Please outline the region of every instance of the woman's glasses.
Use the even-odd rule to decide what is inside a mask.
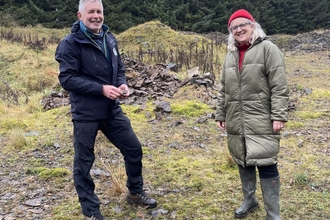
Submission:
[[[241,23],[241,24],[230,27],[230,29],[232,32],[236,32],[238,29],[239,28],[244,29],[248,24],[252,24],[249,22],[243,22],[245,23]]]

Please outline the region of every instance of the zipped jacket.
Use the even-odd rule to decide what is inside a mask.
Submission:
[[[258,39],[249,47],[244,56],[241,71],[238,65],[239,55],[238,51],[229,52],[226,56],[223,66],[221,78],[221,86],[219,94],[215,120],[226,122],[228,148],[235,162],[243,167],[248,166],[263,166],[272,165],[277,163],[277,155],[279,151],[280,132],[274,133],[273,126],[273,121],[287,121],[288,109],[288,89],[286,77],[284,59],[282,53],[277,46],[266,38]]]
[[[110,100],[103,95],[103,85],[111,85],[118,87],[123,84],[126,84],[125,69],[119,53],[115,37],[109,32],[107,26],[104,34],[107,47],[107,53],[110,59],[107,58],[98,44],[96,43],[84,33],[80,29],[79,20],[72,25],[71,33],[64,38],[59,44],[55,53],[55,58],[59,63],[59,68],[60,72],[58,77],[61,85],[64,89],[70,92],[70,96],[72,119],[78,121],[89,121],[102,120],[112,116],[121,110],[118,100]]]

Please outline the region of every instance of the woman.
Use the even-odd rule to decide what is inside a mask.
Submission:
[[[238,165],[244,198],[242,205],[235,212],[235,218],[242,218],[259,206],[258,202],[255,196],[256,186],[256,166],[258,170],[265,208],[267,213],[266,219],[280,219],[279,193],[280,187],[280,179],[277,167],[277,157],[279,150],[280,132],[287,120],[288,108],[288,89],[283,56],[278,47],[271,42],[259,25],[248,11],[241,9],[232,14],[228,22],[229,33],[228,42],[228,53],[224,61],[221,79],[221,86],[215,119],[220,129],[227,131],[228,148],[234,160]]]

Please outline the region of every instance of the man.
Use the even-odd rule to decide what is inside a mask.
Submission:
[[[59,63],[59,80],[62,87],[70,92],[72,119],[74,130],[74,167],[73,174],[75,186],[83,213],[87,219],[100,220],[105,219],[100,212],[100,201],[94,192],[95,186],[92,178],[89,172],[95,160],[94,148],[96,136],[99,130],[118,148],[124,157],[127,176],[128,193],[126,197],[126,202],[138,204],[152,208],[158,205],[153,198],[148,197],[143,190],[142,163],[142,147],[131,126],[130,121],[123,113],[117,98],[124,98],[130,95],[126,81],[124,65],[119,54],[116,39],[109,31],[108,27],[104,25],[103,6],[101,0],[79,0],[79,10],[77,14],[79,20],[73,24],[71,33],[62,40],[56,49],[55,58]]]

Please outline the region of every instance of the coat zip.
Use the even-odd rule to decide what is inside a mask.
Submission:
[[[246,155],[247,149],[246,151],[245,136],[245,128],[244,123],[243,110],[242,93],[242,74],[241,76],[242,71],[243,70],[239,69],[239,65],[237,61],[238,76],[238,80],[239,86],[238,84],[239,92],[239,100],[240,114],[242,129],[242,135],[241,139],[244,153],[244,167],[246,167]],[[243,60],[242,63],[243,65]],[[245,57],[245,54],[244,55]]]
[[[104,49],[105,53],[104,54],[107,60],[107,55],[109,55],[108,53],[106,41],[106,34],[108,33],[108,29],[104,34],[103,41]],[[102,51],[102,49],[89,35],[85,33],[85,34],[92,42],[94,46],[98,48],[98,49]],[[113,71],[114,71],[115,67],[114,69],[113,61],[111,60],[111,63]],[[112,81],[113,85],[115,83],[114,74],[113,75]],[[94,59],[96,60],[95,54],[93,52]],[[109,58],[111,59],[111,57]]]
[[[246,161],[247,151],[246,146],[245,131],[245,127],[243,113],[243,109],[242,92],[242,72],[244,60],[246,52],[254,45],[250,45],[250,46],[245,52],[242,59],[242,67],[240,70],[239,67],[239,62],[237,63],[238,67],[239,87],[239,97],[240,113],[242,128],[242,139],[244,155],[244,165],[246,168]],[[238,53],[238,61],[239,59],[239,51]]]

